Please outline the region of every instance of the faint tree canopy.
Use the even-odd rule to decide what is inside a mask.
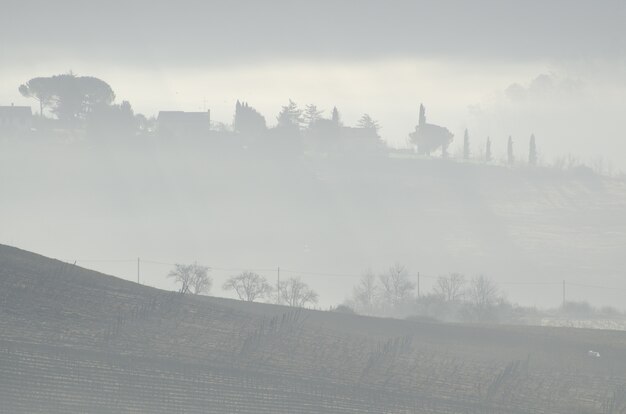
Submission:
[[[314,291],[304,282],[298,278],[291,278],[286,281],[280,283],[278,292],[280,301],[292,307],[305,307],[308,305],[318,303],[318,294]]]
[[[388,271],[379,275],[379,279],[382,289],[382,295],[386,303],[395,306],[400,304],[410,298],[412,290],[414,289],[415,285],[410,281],[408,269],[403,265],[397,263],[388,269]]]
[[[71,124],[78,120],[85,120],[88,115],[101,107],[105,107],[112,104],[115,99],[115,94],[109,84],[97,78],[88,76],[77,76],[71,72],[67,74],[55,75],[51,77],[42,77],[34,78],[19,87],[20,92],[23,96],[39,100],[41,115],[46,108],[60,120]]]
[[[282,107],[280,112],[277,117],[278,122],[277,127],[282,128],[288,129],[299,130],[304,123],[302,111],[295,102],[290,99],[288,105]]]
[[[180,284],[179,292],[185,294],[189,293],[199,295],[197,294],[207,293],[210,291],[212,284],[212,279],[208,274],[210,268],[194,263],[189,265],[180,264],[176,264],[173,270],[168,273],[167,277],[174,279],[175,283]]]
[[[419,154],[428,155],[437,149],[441,149],[443,157],[447,155],[447,150],[452,141],[454,136],[447,128],[432,124],[426,123],[425,109],[424,105],[420,105],[419,122],[415,129],[415,131],[409,134],[410,141],[416,146]]]
[[[223,286],[223,289],[229,291],[234,290],[239,298],[241,300],[253,302],[257,299],[267,297],[271,294],[273,290],[267,279],[256,273],[247,271],[238,275],[230,277]]]
[[[371,312],[376,305],[380,294],[380,290],[376,282],[376,276],[372,270],[367,270],[361,277],[357,285],[353,289],[354,306],[360,311],[365,312]]]
[[[244,134],[255,134],[263,132],[267,129],[265,118],[255,109],[253,107],[249,106],[247,102],[241,102],[238,100],[236,104],[233,126],[234,131]]]
[[[479,275],[471,280],[468,292],[470,303],[479,308],[487,308],[494,305],[497,301],[501,299],[497,285],[490,279],[482,275]]]
[[[381,127],[380,126],[378,122],[373,119],[370,115],[366,113],[359,120],[357,124],[358,127],[361,128],[367,129],[371,129],[377,132]]]
[[[305,108],[303,115],[304,120],[306,125],[309,129],[318,121],[322,118],[323,110],[319,110],[316,105],[312,104],[307,104]]]
[[[439,276],[433,289],[434,293],[445,301],[450,302],[457,302],[464,298],[463,297],[465,292],[465,279],[463,275],[458,273],[453,273],[448,276]]]

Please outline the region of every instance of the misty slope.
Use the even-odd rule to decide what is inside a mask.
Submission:
[[[3,195],[0,214],[3,241],[16,245],[31,246],[59,257],[96,258],[147,257],[167,262],[196,260],[215,267],[282,268],[324,273],[358,273],[370,267],[376,271],[399,261],[415,272],[433,276],[453,271],[472,276],[481,272],[499,282],[572,281],[626,289],[620,274],[626,263],[622,250],[626,242],[626,182],[602,177],[580,170],[567,173],[546,169],[509,168],[432,159],[356,158],[325,158],[285,154],[283,148],[268,145],[257,152],[211,142],[157,143],[150,141],[126,146],[84,145],[64,146],[26,142],[0,154],[0,189]],[[561,303],[560,286],[551,289],[517,284],[507,292],[512,301],[549,306]],[[343,301],[356,280],[301,276],[320,293],[325,306]],[[569,289],[570,299],[621,306],[621,297],[610,290]],[[147,283],[165,287],[164,268],[147,272]],[[109,263],[95,263],[108,272],[126,276],[128,269]],[[215,273],[217,285],[229,274]]]
[[[138,285],[9,247],[0,245],[0,365],[2,369],[0,395],[5,412],[292,412],[311,413],[374,412],[425,412],[572,413],[623,413],[626,382],[626,334],[619,332],[559,329],[432,324],[371,318],[325,312],[297,310],[272,305],[252,304],[217,298],[183,296]],[[599,359],[587,357],[589,348],[602,353]]]

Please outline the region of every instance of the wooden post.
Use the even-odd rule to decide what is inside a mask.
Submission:
[[[280,304],[280,267],[278,267],[277,270],[277,301],[276,299],[277,304]]]
[[[417,294],[418,300],[420,297],[420,274],[418,271],[417,276]]]

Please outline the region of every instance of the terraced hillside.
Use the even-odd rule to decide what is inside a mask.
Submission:
[[[552,413],[626,413],[626,333],[556,328],[456,325],[371,318],[327,312],[295,310],[279,306],[247,303],[208,297],[191,297],[146,287],[9,247],[0,245],[0,413],[104,413],[108,412],[183,413]],[[601,358],[589,357],[588,350],[599,351]]]

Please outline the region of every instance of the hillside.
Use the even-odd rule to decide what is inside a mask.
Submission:
[[[212,267],[258,269],[260,274],[274,281],[277,266],[303,279],[319,293],[324,308],[344,302],[358,279],[308,276],[305,272],[359,274],[369,268],[378,273],[396,262],[406,265],[412,274],[422,273],[426,291],[436,276],[456,271],[471,277],[481,273],[497,281],[512,302],[543,307],[557,306],[562,302],[561,281],[626,289],[621,273],[626,264],[626,181],[594,175],[584,169],[563,172],[548,168],[511,167],[422,158],[330,158],[281,154],[285,149],[270,147],[255,151],[232,148],[209,141],[177,143],[135,142],[131,145],[54,145],[41,142],[26,143],[0,151],[0,226],[2,243],[23,246],[117,276],[136,280],[136,258],[172,263],[197,261]],[[572,287],[568,288],[568,300],[585,300],[595,305],[623,306],[623,291]],[[172,289],[165,277],[170,268],[144,263],[142,281],[153,286]],[[232,274],[217,270],[212,273],[217,287]],[[79,259],[126,259],[130,261],[83,261]]]
[[[208,297],[191,297],[146,287],[6,246],[0,248],[0,411],[9,413],[203,412],[228,413],[458,413],[465,412],[488,413],[626,413],[626,333],[556,328],[440,324],[364,317],[327,312],[296,310],[274,305],[254,304]],[[601,358],[588,357],[588,350],[600,351]]]

